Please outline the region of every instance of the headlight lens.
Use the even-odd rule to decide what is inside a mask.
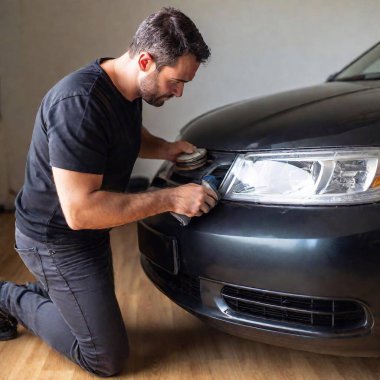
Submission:
[[[324,150],[281,152],[275,154],[271,153],[255,153],[240,154],[235,161],[222,184],[220,189],[223,199],[272,204],[293,204],[326,205],[369,203],[380,201],[380,172],[379,165],[380,149],[368,148],[364,149],[338,150],[332,151]]]

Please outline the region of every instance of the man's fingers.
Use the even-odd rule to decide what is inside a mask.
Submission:
[[[204,214],[208,213],[214,206],[215,208],[215,206],[217,202],[213,197],[207,195],[204,201],[200,207],[200,211]]]
[[[209,212],[211,208],[207,203],[205,203],[201,205],[200,210],[201,211],[205,214]]]
[[[186,142],[185,143],[185,148],[186,146],[185,150],[186,148],[185,152],[190,154],[195,152],[197,148],[193,144]]]
[[[208,196],[211,197],[217,202],[218,200],[217,193],[216,195],[215,191],[205,186],[203,186],[206,190]]]
[[[189,154],[194,153],[196,151],[196,147],[192,145],[188,145],[187,144],[186,149],[184,149],[185,152]]]
[[[182,140],[176,142],[178,149],[178,153],[182,153],[184,152],[190,154],[195,152],[196,151],[196,147],[192,144],[186,141]]]
[[[207,205],[208,205],[210,209],[214,207],[215,207],[215,206],[217,202],[214,198],[210,196],[206,196],[206,197],[205,201]]]

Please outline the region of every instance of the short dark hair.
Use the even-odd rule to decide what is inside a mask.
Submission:
[[[138,53],[145,51],[152,55],[158,70],[164,66],[173,66],[179,57],[186,54],[190,54],[194,55],[197,61],[201,63],[206,62],[210,55],[210,50],[199,31],[191,19],[177,9],[170,7],[165,7],[145,19],[140,25],[134,36],[129,48],[129,53],[132,58]]]

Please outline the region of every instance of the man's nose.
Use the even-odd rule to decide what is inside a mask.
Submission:
[[[173,94],[177,97],[181,97],[183,93],[184,87],[184,83],[178,83],[173,92]]]

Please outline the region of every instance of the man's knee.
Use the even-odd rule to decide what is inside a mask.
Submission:
[[[102,355],[98,355],[96,365],[86,368],[89,372],[101,377],[108,377],[116,375],[123,371],[124,367],[125,368],[129,353],[128,341],[123,345],[118,347]]]

